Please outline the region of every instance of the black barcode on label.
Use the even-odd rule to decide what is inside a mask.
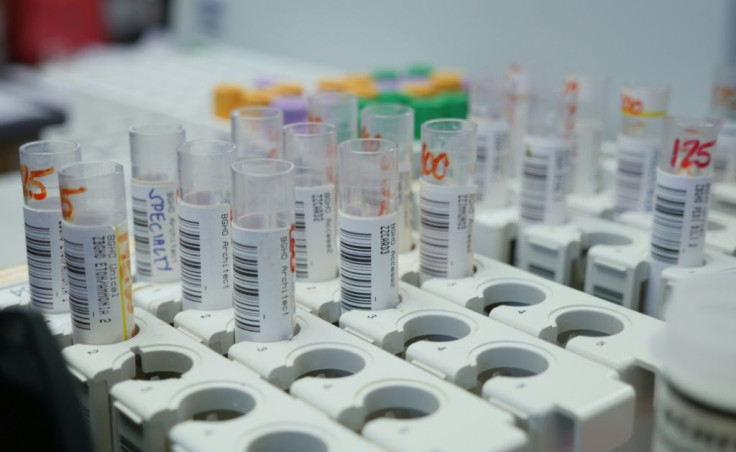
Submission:
[[[372,234],[353,232],[340,228],[340,271],[342,304],[344,309],[348,310],[357,309],[371,309],[372,251]]]
[[[684,220],[687,190],[668,188],[657,183],[654,202],[653,225],[650,251],[653,258],[661,262],[677,264],[680,250],[682,233],[684,226]]]
[[[521,218],[528,221],[537,222],[544,221],[545,217],[547,190],[548,183],[549,161],[548,156],[532,156],[530,155],[525,157],[523,164],[522,183],[521,214]]]
[[[198,303],[202,303],[202,279],[200,222],[185,219],[179,216],[179,237],[180,253],[182,296],[187,301]]]
[[[639,209],[641,205],[642,186],[645,179],[644,170],[645,156],[641,154],[631,154],[620,151],[615,179],[616,188],[615,193],[615,202],[616,210],[620,211],[634,209]]]
[[[149,229],[147,207],[147,200],[133,196],[132,199],[132,208],[134,231],[134,238],[136,257],[136,273],[141,276],[148,277],[152,276],[151,259],[151,245],[149,237]]]
[[[477,150],[476,173],[477,197],[478,201],[482,201],[485,192],[486,180],[486,163],[488,151],[489,137],[486,135],[479,134],[477,138]]]
[[[85,330],[90,330],[89,294],[87,284],[86,263],[83,244],[70,241],[65,238],[65,251],[69,289],[69,295],[72,323],[76,327]]]
[[[27,260],[29,276],[29,284],[31,295],[31,300],[34,305],[41,308],[48,309],[53,308],[53,271],[51,259],[51,241],[49,228],[45,228],[32,226],[26,223],[25,228],[26,238]],[[59,269],[56,271],[63,271],[63,269]]]
[[[233,260],[234,288],[233,299],[235,310],[235,320],[236,326],[244,330],[254,332],[260,332],[260,305],[258,259],[258,248],[254,245],[246,245],[233,241]]]
[[[296,201],[295,208],[295,229],[294,234],[295,244],[296,278],[301,279],[305,279],[309,277],[308,260],[308,256],[305,217],[305,207],[303,201]]]
[[[450,202],[433,200],[420,196],[420,223],[421,227],[420,246],[420,270],[424,275],[439,277],[445,277],[448,272],[449,248],[450,206]]]

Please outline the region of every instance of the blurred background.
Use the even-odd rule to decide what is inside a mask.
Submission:
[[[113,159],[129,167],[127,127],[136,123],[176,120],[187,127],[188,138],[228,137],[227,113],[232,106],[272,102],[275,92],[261,89],[270,83],[289,81],[281,94],[303,96],[333,79],[350,74],[414,75],[436,70],[450,70],[463,76],[490,74],[501,78],[512,63],[541,73],[547,83],[562,85],[565,76],[572,73],[605,74],[609,75],[606,127],[607,138],[613,137],[618,129],[619,92],[625,83],[667,84],[671,87],[670,114],[703,115],[709,112],[713,75],[717,65],[736,64],[736,0],[628,0],[606,1],[573,0],[543,1],[487,0],[373,0],[369,2],[325,0],[0,0],[0,155],[0,209],[9,214],[0,217],[0,230],[6,238],[6,253],[0,257],[0,268],[23,260],[21,197],[17,172],[17,149],[21,143],[36,139],[72,139],[82,143],[84,159]],[[373,94],[360,87],[366,100]]]

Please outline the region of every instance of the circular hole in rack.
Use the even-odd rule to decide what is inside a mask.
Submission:
[[[537,375],[547,370],[549,365],[547,359],[539,353],[523,348],[508,346],[490,348],[480,353],[477,358],[478,374],[478,383],[480,388],[487,380],[497,377],[527,377]]]
[[[415,386],[403,385],[396,385],[376,389],[366,396],[364,403],[366,416],[364,421],[364,425],[374,420],[382,418],[399,419],[415,419],[425,417],[437,411],[440,406],[439,398],[427,390]]]
[[[431,314],[427,315],[423,315],[412,318],[405,323],[403,327],[405,338],[405,348],[414,343],[425,340],[432,342],[447,342],[456,340],[467,336],[471,331],[471,326],[462,320],[455,317],[437,314]]]
[[[135,352],[135,380],[144,380],[153,381],[178,378],[188,371],[193,367],[193,360],[188,356],[182,353],[171,350],[153,350],[151,351],[139,350]]]
[[[555,322],[557,326],[556,331],[557,335],[556,340],[559,345],[565,347],[568,341],[573,338],[578,336],[595,337],[604,337],[614,335],[623,331],[624,325],[622,321],[610,314],[598,311],[588,310],[574,310],[562,313],[556,317]]]
[[[365,361],[363,357],[357,353],[349,350],[327,347],[328,348],[315,349],[299,355],[294,362],[294,367],[297,375],[297,379],[306,377],[325,378],[339,378],[353,375],[361,371],[365,366]]]
[[[490,285],[483,290],[484,311],[487,315],[495,308],[499,306],[525,306],[534,305],[542,302],[547,298],[543,290],[527,283],[515,282],[503,282]]]
[[[726,229],[726,226],[723,224],[714,220],[708,220],[707,223],[707,231],[712,232],[721,231]]]
[[[239,389],[227,387],[212,387],[195,392],[184,398],[180,404],[179,411],[182,419],[190,419],[199,421],[218,422],[237,418],[246,414],[254,409],[256,404],[255,399],[247,392]]]
[[[266,434],[258,438],[247,448],[247,452],[327,452],[328,449],[326,445],[320,438],[304,432],[294,431],[281,431]]]

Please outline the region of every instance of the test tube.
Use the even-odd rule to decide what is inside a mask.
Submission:
[[[67,164],[77,162],[81,160],[80,144],[69,141],[38,141],[24,144],[19,150],[24,206],[24,218],[29,282],[31,305],[40,312],[53,313],[69,312],[69,293],[62,233],[62,216],[58,175],[59,169]]]
[[[716,71],[711,102],[711,114],[720,120],[716,151],[714,157],[714,173],[715,181],[731,183],[736,182],[736,66],[722,66]]]
[[[600,156],[604,130],[606,103],[608,88],[608,77],[600,75],[571,75],[566,78],[565,85],[565,90],[576,95],[575,103],[574,136],[571,161],[572,169],[571,192],[575,193],[590,194],[598,192],[600,188],[599,182],[600,178]]]
[[[234,278],[233,301],[235,316],[235,342],[247,341],[270,342],[290,339],[295,331],[294,276],[296,270],[295,239],[294,165],[288,161],[275,159],[256,159],[245,161],[239,161],[232,164],[233,189],[233,266]]]
[[[666,322],[654,348],[662,365],[657,377],[655,396],[655,428],[653,434],[652,450],[658,451],[711,450],[726,450],[736,442],[736,418],[733,414],[736,410],[736,393],[733,389],[733,383],[736,379],[736,331],[733,327],[733,320],[736,316],[736,306],[733,302],[733,295],[736,290],[733,270],[725,270],[697,274],[677,283],[666,309]]]
[[[271,107],[256,106],[237,109],[231,112],[231,127],[232,141],[237,147],[235,154],[234,161],[246,159],[261,158],[282,158],[282,142],[281,129],[283,125],[283,110]]]
[[[528,129],[530,106],[530,99],[541,79],[539,71],[525,68],[518,64],[509,64],[505,74],[505,78],[508,101],[507,106],[508,110],[507,117],[510,127],[509,144],[510,148],[509,163],[514,177],[520,177],[523,157],[525,152],[524,142]]]
[[[574,93],[562,93],[553,91],[535,95],[532,100],[530,114],[529,131],[525,139],[525,154],[522,162],[521,193],[521,208],[520,217],[522,226],[535,223],[554,225],[565,224],[567,217],[566,196],[570,171],[571,141],[570,108],[574,103]]]
[[[652,198],[655,186],[658,153],[661,146],[662,124],[666,114],[669,96],[669,88],[665,86],[650,87],[629,85],[623,88],[621,96],[621,128],[617,140],[618,144],[617,169],[615,179],[615,210],[620,213],[627,210],[648,212],[652,210]]]
[[[665,124],[663,151],[660,153],[654,197],[653,220],[650,248],[651,259],[649,280],[645,311],[649,315],[658,316],[660,308],[661,273],[666,268],[673,265],[685,267],[698,267],[704,264],[704,249],[710,188],[713,176],[712,154],[716,146],[717,125],[714,121],[704,118],[668,117]]]
[[[398,104],[374,104],[364,108],[361,113],[361,137],[366,138],[381,138],[396,142],[398,149],[398,185],[397,228],[398,252],[402,253],[410,251],[413,247],[412,228],[412,203],[411,183],[412,157],[414,146],[414,110],[410,107]]]
[[[135,334],[135,321],[132,294],[132,281],[124,174],[122,165],[112,162],[86,162],[69,164],[59,170],[59,184],[63,224],[64,248],[68,277],[73,339],[74,343],[93,344],[110,344],[129,339]]]
[[[177,207],[179,219],[179,242],[183,309],[216,310],[232,307],[231,211],[232,189],[230,166],[234,158],[235,146],[231,143],[220,141],[196,140],[183,143],[177,148],[179,179],[179,198]]]
[[[308,102],[308,121],[329,123],[336,126],[338,144],[344,141],[357,138],[358,98],[353,94],[341,92],[324,91],[326,92],[319,92],[309,97]]]
[[[399,304],[397,241],[396,233],[398,198],[398,148],[395,142],[382,139],[369,138],[349,140],[340,144],[338,167],[339,189],[339,229],[341,302],[343,310],[381,310],[395,307]]]
[[[136,268],[136,280],[164,283],[180,280],[178,240],[178,225],[176,207],[177,187],[176,148],[185,141],[185,130],[181,125],[171,124],[148,124],[129,127],[129,133],[132,169],[132,177],[131,190]]]
[[[479,209],[503,208],[508,202],[507,185],[510,171],[509,164],[510,129],[505,114],[508,107],[507,84],[500,80],[489,77],[471,79],[470,86],[470,110],[468,119],[477,125],[477,152],[476,183],[478,188],[477,197],[477,204]]]
[[[295,228],[294,236],[296,248],[296,279],[311,282],[331,280],[337,277],[337,260],[336,237],[337,216],[336,212],[337,142],[336,127],[330,124],[312,123],[307,122],[294,124],[284,127],[284,151],[287,160],[293,163],[295,170]]]
[[[477,190],[475,182],[476,146],[477,127],[475,123],[459,119],[439,119],[425,122],[422,126],[422,136],[421,172],[419,209],[420,213],[420,275],[423,280],[434,277],[449,278],[461,278],[473,275],[473,235],[474,209]]]

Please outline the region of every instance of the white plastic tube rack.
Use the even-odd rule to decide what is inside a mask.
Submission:
[[[710,209],[708,213],[708,221],[705,242],[706,251],[712,251],[718,253],[724,253],[730,255],[736,255],[736,214],[730,214]],[[619,217],[618,221],[623,224],[646,231],[648,234],[651,230],[652,216],[651,212],[632,212],[623,212]]]
[[[563,346],[568,350],[617,371],[620,379],[630,384],[636,392],[636,423],[633,436],[627,447],[633,450],[647,450],[651,444],[652,406],[654,375],[661,367],[661,362],[649,346],[663,328],[663,323],[658,320],[559,284],[552,282],[499,262],[476,256],[476,272],[472,277],[454,280],[442,279],[431,279],[422,284],[423,289],[478,312],[490,312],[490,317],[522,331]]]
[[[181,332],[189,336],[193,339],[221,355],[225,355],[234,342],[234,312],[233,308],[218,310],[185,310],[176,315],[174,319],[174,326]]]
[[[295,301],[306,310],[330,323],[336,323],[340,316],[341,310],[339,293],[340,289],[339,283],[339,279],[334,279],[329,281],[310,283],[297,281],[295,285]]]
[[[726,183],[722,182],[720,183],[714,183],[711,191],[713,199],[713,208],[718,211],[729,214],[733,217],[736,217],[736,183]]]
[[[374,451],[378,449],[320,413],[289,397],[266,383],[253,372],[218,355],[145,312],[139,312],[136,317],[140,332],[128,341],[107,345],[75,345],[62,352],[72,374],[82,390],[81,398],[92,433],[96,450],[130,450],[165,451],[169,445],[168,432],[175,424],[185,421],[177,431],[177,450],[198,450],[204,442],[221,450],[235,450],[243,444],[257,444],[267,432],[279,436],[293,432],[291,425],[299,425],[303,440],[331,451],[348,450]],[[212,422],[213,418],[228,421],[221,424]],[[276,416],[282,423],[274,426]]]
[[[604,220],[588,217],[572,217],[567,225],[559,226],[534,225],[526,228],[520,240],[520,262],[516,265],[522,269],[562,284],[581,289],[588,293],[638,311],[641,305],[649,270],[648,258],[649,248],[649,235],[643,231]]]
[[[659,291],[659,299],[656,305],[660,306],[660,312],[664,312],[666,305],[670,300],[674,289],[678,283],[691,277],[695,277],[699,275],[721,272],[731,272],[736,271],[736,258],[718,253],[706,252],[705,261],[704,265],[697,267],[688,267],[672,266],[665,269],[662,273],[661,284],[662,290]]]
[[[517,239],[518,223],[518,219],[519,215],[517,206],[498,209],[490,209],[480,210],[476,212],[474,224],[475,230],[475,252],[486,257],[494,259],[502,262],[509,263],[513,262],[514,244]]]
[[[513,417],[504,411],[387,353],[299,308],[297,312],[298,333],[290,340],[268,343],[240,342],[229,349],[229,357],[251,368],[268,381],[315,407],[349,428],[358,431],[367,439],[390,450],[403,451],[435,450],[439,451],[464,450],[524,450],[528,441],[524,432],[514,426]]]
[[[480,394],[491,402],[501,406],[516,414],[519,422],[529,434],[531,450],[563,450],[586,451],[611,450],[624,444],[631,436],[634,423],[634,390],[617,379],[618,375],[612,370],[482,315],[468,310],[405,283],[401,288],[402,301],[397,308],[379,311],[353,311],[344,313],[340,319],[340,326],[393,354],[405,354],[406,360],[444,379]],[[570,381],[580,382],[571,386]]]
[[[177,282],[173,283],[164,284],[145,282],[137,282],[133,284],[133,299],[136,307],[145,310],[166,323],[173,323],[175,315],[181,311],[181,284]]]
[[[614,204],[613,191],[607,190],[592,194],[570,193],[567,197],[567,204],[569,209],[572,214],[583,215],[609,219],[613,218],[614,208]]]

